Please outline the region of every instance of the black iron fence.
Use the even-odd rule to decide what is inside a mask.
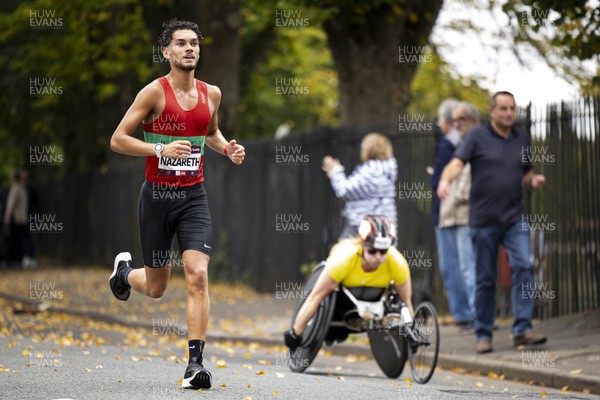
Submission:
[[[547,184],[543,192],[529,193],[529,212],[524,221],[529,224],[532,234],[534,269],[536,276],[536,313],[542,318],[573,313],[600,306],[600,98],[585,98],[541,108],[530,107],[528,122],[532,137],[532,151],[535,168],[546,176]]]
[[[216,247],[210,269],[213,276],[242,281],[261,291],[277,294],[281,289],[301,280],[309,265],[324,258],[343,226],[340,213],[343,203],[335,198],[327,178],[321,168],[321,159],[328,154],[339,158],[349,174],[359,161],[359,145],[364,134],[375,130],[391,137],[399,166],[398,187],[398,246],[408,259],[414,281],[420,292],[427,292],[442,311],[446,306],[439,274],[434,234],[431,218],[432,194],[426,167],[432,165],[436,128],[431,120],[413,114],[399,116],[399,123],[363,128],[318,129],[311,133],[278,140],[262,140],[245,143],[247,158],[243,166],[236,166],[209,150],[205,160],[206,185],[215,231]],[[600,227],[599,190],[598,97],[549,107],[539,116],[530,106],[523,116],[523,123],[531,131],[538,154],[545,151],[546,156],[536,168],[547,175],[548,186],[543,192],[525,196],[529,206],[526,222],[546,220],[532,235],[535,250],[533,255],[539,294],[537,312],[540,317],[568,314],[599,306],[600,264],[599,233]],[[69,262],[81,262],[110,265],[115,254],[120,251],[131,250],[136,266],[142,266],[137,223],[137,198],[143,178],[143,159],[131,162],[112,165],[104,172],[97,171],[83,176],[71,176],[58,182],[39,185],[41,215],[47,214],[62,222],[61,231],[33,233],[39,252]],[[499,297],[505,297],[509,288],[500,288]]]

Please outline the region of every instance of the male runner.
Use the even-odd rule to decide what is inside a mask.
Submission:
[[[134,269],[130,253],[120,253],[115,259],[113,272],[109,281],[111,289],[116,298],[124,301],[128,299],[131,288],[151,298],[160,298],[167,287],[171,269],[169,261],[173,236],[177,233],[187,285],[187,320],[189,340],[189,362],[182,383],[183,388],[211,388],[212,375],[202,365],[210,305],[208,291],[207,270],[212,248],[212,226],[203,179],[203,166],[204,145],[227,156],[236,164],[241,164],[245,156],[245,149],[234,140],[227,142],[218,127],[218,112],[221,96],[219,88],[194,79],[194,72],[199,59],[199,41],[202,37],[197,25],[191,22],[173,19],[163,24],[164,30],[159,39],[164,57],[169,60],[171,70],[169,74],[152,82],[141,90],[113,134],[110,148],[117,153],[146,157],[146,179],[142,186],[139,199],[138,213],[144,268]],[[132,136],[141,121],[144,133],[143,141]]]

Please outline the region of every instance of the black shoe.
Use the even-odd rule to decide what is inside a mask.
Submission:
[[[109,279],[109,284],[112,292],[115,297],[120,300],[125,301],[129,298],[131,290],[131,286],[122,279],[122,272],[126,269],[132,269],[132,259],[130,253],[126,252],[122,252],[116,256],[114,263],[114,269]]]
[[[212,383],[212,376],[209,371],[205,369],[201,362],[197,362],[191,361],[188,365],[185,372],[184,377],[182,381],[182,388],[207,389],[211,387]]]
[[[285,332],[284,333],[284,340],[285,344],[292,352],[296,350],[296,348],[300,346],[302,342],[302,338],[296,335],[293,331],[293,329],[291,329]]]

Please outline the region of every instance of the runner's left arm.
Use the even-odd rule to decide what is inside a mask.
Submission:
[[[240,165],[243,161],[245,157],[245,148],[237,143],[236,140],[227,141],[224,137],[218,126],[218,113],[221,97],[221,92],[219,88],[211,85],[207,85],[209,100],[215,104],[215,108],[210,122],[207,128],[207,134],[205,143],[208,147],[217,152],[228,156],[229,159],[236,164]]]

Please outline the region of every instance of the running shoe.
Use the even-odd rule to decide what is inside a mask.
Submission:
[[[131,290],[131,286],[123,280],[123,272],[127,269],[132,269],[132,260],[130,252],[122,252],[117,255],[114,262],[114,269],[109,279],[109,284],[112,292],[115,297],[120,300],[125,301],[129,298]]]
[[[182,381],[182,388],[207,389],[211,387],[212,383],[212,376],[210,372],[204,368],[202,362],[192,361],[188,364],[185,372],[184,377]]]

